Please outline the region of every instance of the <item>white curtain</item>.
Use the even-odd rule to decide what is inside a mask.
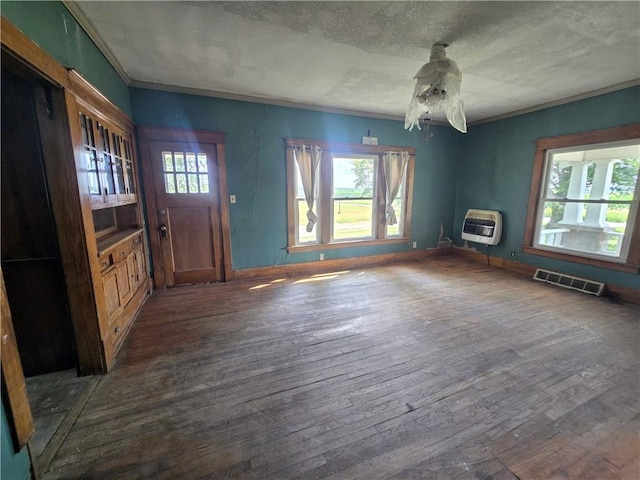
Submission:
[[[382,160],[386,186],[386,225],[394,225],[398,223],[395,211],[392,204],[396,198],[402,182],[405,173],[406,167],[410,155],[407,151],[395,152],[388,151],[383,154]]]
[[[321,148],[315,145],[296,145],[293,150],[294,158],[299,167],[303,190],[308,209],[306,216],[309,222],[306,227],[306,232],[311,232],[318,220],[318,218],[313,211],[316,187],[318,176],[318,168],[322,152]]]

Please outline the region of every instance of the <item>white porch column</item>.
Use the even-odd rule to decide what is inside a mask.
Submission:
[[[584,198],[586,189],[587,169],[588,164],[583,161],[580,162],[572,161],[567,163],[572,167],[569,185],[567,194],[567,198],[572,199],[579,199]],[[563,217],[559,224],[577,225],[582,222],[583,203],[566,203]]]
[[[610,189],[613,172],[616,163],[620,163],[620,160],[614,159],[601,159],[593,161],[595,164],[595,171],[590,195],[590,199],[595,200],[608,200],[610,193]],[[606,217],[607,205],[603,204],[591,204],[587,206],[587,213],[583,225],[604,228],[606,225]]]

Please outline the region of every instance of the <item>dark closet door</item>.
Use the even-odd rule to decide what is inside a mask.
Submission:
[[[48,95],[45,87],[6,70],[2,67],[1,104],[1,257],[9,304],[12,314],[19,351],[25,375],[30,376],[76,367],[74,345],[67,296],[52,210],[50,205],[37,118],[38,109],[47,110]]]

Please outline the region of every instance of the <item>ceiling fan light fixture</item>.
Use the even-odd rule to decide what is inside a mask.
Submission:
[[[416,83],[412,97],[405,116],[405,128],[411,131],[414,125],[420,129],[419,120],[437,109],[444,109],[447,119],[452,126],[463,133],[467,131],[463,104],[460,94],[462,75],[455,61],[449,59],[446,55],[446,44],[434,44],[431,49],[430,61],[421,68],[414,77]]]

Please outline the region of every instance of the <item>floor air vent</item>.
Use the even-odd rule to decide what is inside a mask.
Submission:
[[[604,284],[572,276],[562,274],[542,269],[537,269],[533,278],[536,280],[552,284],[590,294],[600,296],[604,288]]]

